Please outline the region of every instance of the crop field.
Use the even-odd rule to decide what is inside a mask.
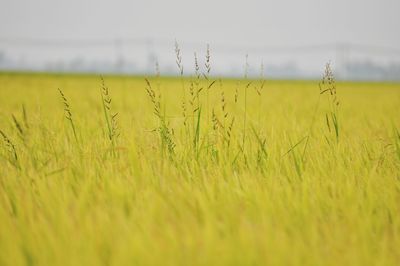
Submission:
[[[336,82],[328,64],[326,71],[321,68],[321,81],[283,81],[260,78],[221,79],[197,72],[191,77],[164,77],[157,75],[146,77],[46,74],[0,73],[0,265],[267,265],[400,265],[400,83]]]

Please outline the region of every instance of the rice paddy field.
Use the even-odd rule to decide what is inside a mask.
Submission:
[[[400,83],[335,82],[328,66],[321,81],[285,81],[257,79],[220,79],[198,74],[192,77],[143,77],[49,74],[0,73],[0,265],[322,265],[400,265]]]

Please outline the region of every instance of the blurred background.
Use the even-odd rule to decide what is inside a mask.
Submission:
[[[331,62],[337,78],[349,80],[400,80],[400,0],[303,0],[293,1],[249,0],[245,1],[225,0],[205,0],[199,1],[185,0],[154,0],[140,1],[116,0],[112,1],[96,0],[0,0],[0,71],[32,71],[88,73],[155,74],[157,62],[162,75],[177,75],[174,47],[175,39],[179,44],[182,55],[185,75],[192,75],[194,68],[194,51],[199,59],[200,66],[204,65],[206,47],[210,44],[212,72],[214,76],[243,77],[246,54],[248,54],[249,76],[258,76],[263,63],[266,78],[305,79],[320,78],[326,62]]]

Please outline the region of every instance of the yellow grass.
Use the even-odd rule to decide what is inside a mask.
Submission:
[[[103,110],[101,77],[89,76],[1,73],[0,78],[0,128],[4,136],[0,136],[0,265],[318,265],[398,265],[400,258],[400,138],[396,130],[400,132],[400,85],[385,83],[338,83],[336,87],[340,104],[338,110],[340,136],[337,141],[333,131],[328,129],[326,117],[331,111],[329,94],[321,94],[317,81],[266,81],[260,97],[255,88],[262,82],[255,80],[216,80],[209,90],[209,104],[206,99],[207,87],[212,81],[201,80],[199,87],[203,87],[198,100],[202,112],[195,111],[197,99],[191,106],[190,79],[183,79],[184,98],[181,79],[167,78],[148,78],[156,101],[161,92],[160,107],[161,119],[154,115],[154,106],[146,91],[146,83],[143,77],[104,77],[111,101],[109,112]],[[64,103],[57,88],[61,89],[68,102],[77,136],[76,140],[70,122],[65,118]],[[171,153],[159,132],[163,119],[174,147]],[[111,118],[116,112],[115,125],[109,122],[116,132],[111,142],[105,117]],[[227,144],[227,131],[234,116],[230,144]],[[26,123],[22,111],[23,104],[26,111]],[[197,145],[195,139],[197,127],[199,131]],[[247,104],[244,97],[247,86]],[[12,119],[13,114],[20,129]]]

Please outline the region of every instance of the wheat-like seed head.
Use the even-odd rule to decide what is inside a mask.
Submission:
[[[176,63],[178,67],[180,75],[183,76],[183,70],[182,59],[181,50],[177,41],[175,39],[175,49],[176,59]]]
[[[13,156],[15,161],[19,160],[18,159],[18,156],[16,150],[16,148],[14,144],[8,136],[1,130],[0,129],[0,134],[2,137],[8,150]]]
[[[210,58],[211,58],[210,51],[210,46],[211,45],[207,44],[206,53],[206,59],[205,64],[207,76],[208,77],[211,71],[211,67]]]
[[[145,80],[147,86],[145,88],[148,95],[153,105],[153,110],[155,115],[160,118],[161,116],[161,107],[160,98],[158,98],[157,99],[155,90],[152,87],[150,82],[146,77]]]
[[[72,115],[71,111],[70,106],[67,99],[65,95],[59,87],[58,90],[61,96],[63,102],[65,115],[66,119],[71,121],[72,119]]]
[[[339,101],[337,97],[336,84],[330,62],[328,62],[325,67],[325,69],[321,82],[319,83],[320,93],[321,94],[328,93],[331,95],[332,103],[335,107],[339,105]]]

